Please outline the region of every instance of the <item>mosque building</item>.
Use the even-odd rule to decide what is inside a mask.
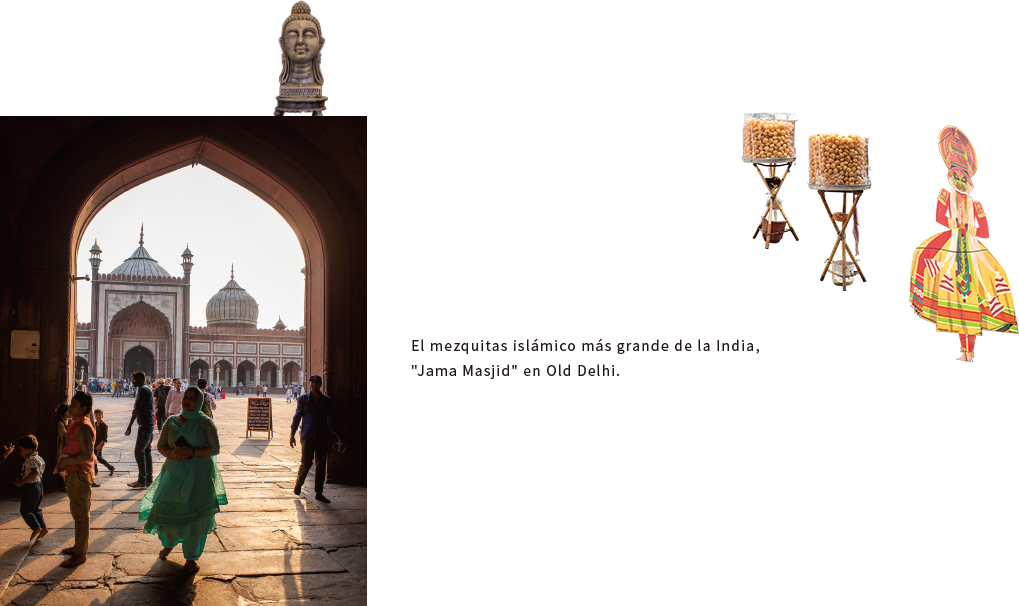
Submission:
[[[206,326],[192,326],[190,314],[190,281],[193,254],[186,246],[182,254],[183,277],[172,276],[144,248],[143,226],[138,247],[123,263],[107,274],[99,273],[101,249],[96,242],[91,249],[91,322],[76,323],[75,353],[76,378],[87,377],[108,381],[129,378],[133,372],[141,370],[148,377],[189,379],[192,383],[203,377],[225,388],[266,384],[271,387],[303,383],[307,347],[305,329],[287,330],[281,318],[272,329],[257,329],[258,305],[255,299],[235,281],[232,266],[230,281],[206,303]]]

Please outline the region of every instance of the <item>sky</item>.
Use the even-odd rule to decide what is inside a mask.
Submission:
[[[289,225],[274,209],[242,187],[199,165],[180,169],[131,189],[107,204],[87,227],[77,257],[77,276],[91,275],[89,248],[97,241],[102,251],[99,273],[110,273],[138,248],[139,234],[144,223],[144,248],[173,276],[183,276],[181,255],[187,246],[193,254],[191,280],[191,325],[206,326],[205,304],[229,281],[232,263],[235,279],[259,304],[258,328],[272,328],[280,317],[288,328],[295,329],[303,325],[304,287],[304,259],[298,239]],[[87,282],[79,282],[77,307],[79,321],[90,321],[90,290]]]

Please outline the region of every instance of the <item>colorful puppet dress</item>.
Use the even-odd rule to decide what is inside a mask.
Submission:
[[[1006,272],[977,237],[988,237],[986,217],[980,204],[965,194],[942,189],[938,200],[937,221],[950,229],[924,240],[914,251],[911,269],[911,303],[917,315],[935,324],[938,331],[959,333],[961,337],[981,335],[983,330],[1018,333],[1013,302]]]

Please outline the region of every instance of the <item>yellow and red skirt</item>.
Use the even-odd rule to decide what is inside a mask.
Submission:
[[[985,330],[999,332],[1018,333],[1014,305],[1005,271],[978,239],[965,229],[953,229],[934,235],[923,242],[915,249],[911,269],[911,303],[914,310],[920,317],[935,324],[937,330],[968,335],[979,335]]]

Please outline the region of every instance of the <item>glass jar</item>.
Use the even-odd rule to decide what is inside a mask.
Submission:
[[[745,113],[744,117],[743,134],[743,157],[745,161],[762,160],[792,159],[796,157],[795,149],[795,115],[788,113]]]
[[[869,186],[871,182],[869,176],[869,138],[856,135],[842,135],[825,133],[810,136],[808,140],[809,170],[809,184],[823,186]]]

